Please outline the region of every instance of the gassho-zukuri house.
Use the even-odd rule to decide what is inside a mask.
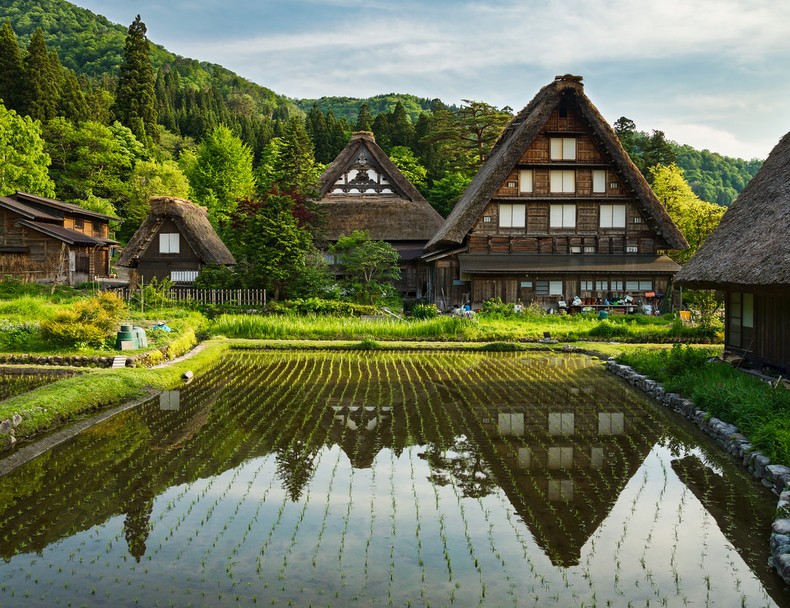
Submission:
[[[746,358],[756,367],[768,365],[786,372],[790,370],[790,253],[785,239],[790,233],[790,132],[780,140],[756,175],[726,212],[719,225],[675,278],[684,287],[724,291],[725,297],[725,349]]]
[[[169,279],[176,283],[187,284],[193,283],[202,267],[206,265],[235,265],[235,259],[209,222],[206,208],[185,200],[172,197],[152,197],[149,214],[132,237],[120,256],[117,265],[134,269],[146,284],[154,278],[158,280]]]
[[[416,299],[428,297],[428,285],[429,279],[427,266],[420,258],[424,252],[425,244],[437,233],[444,219],[424,198],[377,144],[372,132],[360,131],[353,133],[349,142],[322,174],[320,181],[320,199],[316,201],[326,218],[323,239],[328,245],[336,242],[343,235],[349,235],[355,230],[366,230],[372,240],[386,241],[398,252],[401,277],[394,285],[404,299]]]
[[[509,303],[536,304],[548,310],[578,296],[587,305],[632,295],[634,303],[657,304],[680,267],[662,252],[666,249],[685,249],[688,244],[629,157],[614,132],[584,93],[581,76],[563,75],[541,89],[532,101],[509,123],[484,164],[447,219],[427,245],[423,260],[433,264],[432,298],[440,308],[467,303],[476,308],[496,296]]]

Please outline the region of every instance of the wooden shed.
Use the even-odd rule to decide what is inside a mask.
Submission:
[[[108,277],[110,270],[111,247],[118,243],[109,238],[109,221],[121,221],[115,217],[91,211],[75,205],[23,192],[17,192],[7,196],[0,196],[0,275],[27,281],[61,281],[71,285]]]
[[[203,265],[235,265],[235,260],[208,220],[207,209],[189,201],[171,197],[156,197],[151,199],[151,208],[149,214],[132,237],[119,258],[118,265],[136,269],[146,283],[155,277],[159,280],[167,278],[177,283],[189,284],[193,283]]]
[[[427,245],[423,259],[433,264],[433,299],[441,308],[468,302],[476,308],[495,296],[507,302],[553,308],[578,296],[586,305],[622,297],[653,304],[667,292],[672,276],[680,267],[663,253],[668,249],[684,249],[688,244],[621,145],[615,133],[584,93],[581,76],[563,75],[539,91],[533,100],[510,121],[491,153],[439,231]]]
[[[725,292],[725,348],[745,357],[757,366],[773,366],[785,372],[790,371],[790,252],[783,238],[790,237],[790,132],[779,142],[756,175],[724,215],[720,224],[676,277],[679,284],[690,288],[713,289]]]
[[[413,299],[428,296],[426,265],[420,259],[426,245],[442,224],[443,218],[424,198],[394,164],[376,142],[372,132],[354,132],[348,144],[322,174],[319,207],[325,214],[326,222],[322,237],[327,244],[335,243],[341,235],[350,235],[354,230],[367,230],[371,239],[389,242],[398,252],[400,257],[401,279],[395,286],[404,298]]]

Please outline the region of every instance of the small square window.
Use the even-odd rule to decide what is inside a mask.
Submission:
[[[642,218],[639,216],[635,216],[633,219],[633,223],[636,224],[641,224],[642,222]]]
[[[506,183],[506,187],[510,189],[514,189],[518,187],[518,182],[514,181],[509,181]]]
[[[609,184],[609,188],[612,189],[618,189],[619,187],[619,186],[618,182],[610,182]]]
[[[491,223],[492,221],[492,216],[483,216],[483,223]]]
[[[578,254],[582,253],[582,247],[580,246],[571,246],[570,248],[570,252],[573,254]]]
[[[80,229],[84,228],[84,220],[81,218],[75,218],[74,221],[74,227],[78,229]]]
[[[584,280],[580,281],[580,290],[583,291],[592,291],[593,289],[593,281],[589,280]]]
[[[632,245],[628,245],[626,248],[626,253],[638,253],[638,246]]]
[[[584,253],[596,253],[596,247],[594,246],[584,246]]]

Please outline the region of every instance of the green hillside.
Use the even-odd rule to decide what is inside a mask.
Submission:
[[[418,97],[411,95],[390,93],[378,95],[364,99],[347,97],[322,97],[318,99],[304,99],[294,100],[303,111],[308,112],[315,105],[325,114],[331,110],[337,119],[347,119],[352,125],[356,122],[359,111],[362,105],[367,105],[373,117],[380,113],[393,111],[398,102],[402,103],[406,112],[415,124],[421,112],[430,111],[432,104],[432,100]]]

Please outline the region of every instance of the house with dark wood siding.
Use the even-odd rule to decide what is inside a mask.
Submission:
[[[586,305],[631,296],[636,301],[655,304],[666,292],[679,266],[664,254],[665,250],[686,248],[688,244],[621,145],[615,133],[585,94],[581,76],[563,75],[541,89],[532,101],[510,121],[487,160],[438,232],[429,240],[423,260],[432,263],[432,298],[442,308],[467,302],[479,308],[488,299],[498,297],[508,303],[536,304],[549,310],[578,296]]]
[[[189,284],[194,282],[203,265],[235,265],[235,260],[208,220],[207,209],[188,201],[172,197],[153,197],[150,212],[122,252],[117,265],[135,269],[147,284],[154,278],[158,280],[169,279],[177,283]]]
[[[759,171],[724,215],[720,224],[677,276],[678,283],[685,287],[723,291],[725,295],[725,348],[748,359],[756,366],[771,366],[790,372],[790,251],[785,240],[790,233],[790,132],[777,144]]]
[[[426,265],[420,258],[426,245],[443,223],[443,218],[424,198],[377,144],[373,132],[361,131],[353,133],[348,144],[322,174],[320,184],[321,199],[316,201],[326,220],[321,240],[332,245],[343,235],[349,235],[355,230],[367,230],[371,239],[389,242],[399,254],[401,278],[394,286],[405,299],[428,297],[428,278]]]
[[[75,205],[22,192],[17,192],[7,196],[0,196],[0,275],[9,276],[26,281],[58,281],[74,285],[79,283],[107,277],[110,273],[111,248],[118,243],[109,238],[109,221],[120,221],[119,218],[91,211]]]

